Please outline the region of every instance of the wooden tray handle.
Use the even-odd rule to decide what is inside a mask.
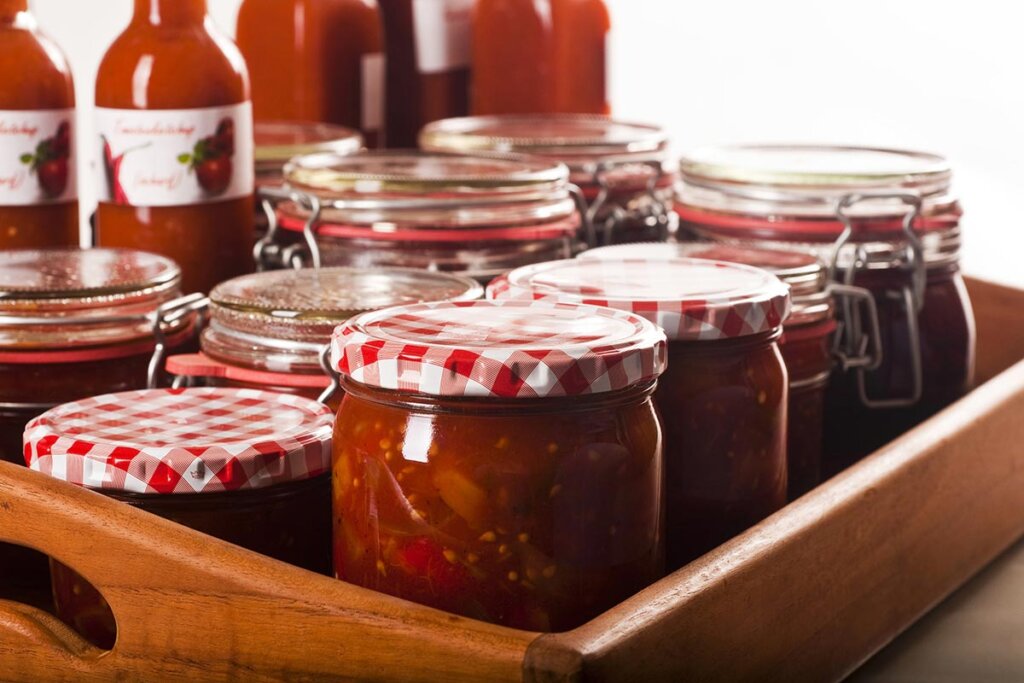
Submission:
[[[487,625],[395,599],[298,569],[220,541],[93,493],[11,464],[0,462],[0,540],[37,549],[75,569],[103,593],[118,620],[118,640],[110,653],[93,648],[51,616],[23,605],[0,601],[0,653],[4,681],[161,680],[172,678],[209,681],[246,680],[464,680],[521,681],[526,648],[538,635]]]

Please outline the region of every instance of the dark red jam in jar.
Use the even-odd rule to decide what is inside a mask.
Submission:
[[[663,572],[662,435],[651,396],[665,361],[665,337],[653,324],[631,313],[593,307],[542,302],[466,302],[399,307],[356,317],[336,331],[332,358],[347,391],[336,420],[333,469],[335,573],[339,579],[470,617],[523,629],[550,631],[577,627],[659,578]]]
[[[790,287],[793,311],[785,324],[779,347],[788,370],[789,389],[787,444],[788,474],[788,498],[794,500],[821,483],[821,471],[825,393],[833,366],[832,341],[836,327],[835,312],[825,264],[811,253],[796,249],[773,249],[700,242],[683,243],[640,243],[587,250],[579,258],[610,260],[637,259],[670,259],[684,257],[717,260],[754,266],[772,273]]]
[[[604,245],[643,241],[664,241],[676,230],[677,218],[671,209],[677,173],[670,165],[669,140],[666,131],[655,126],[620,121],[603,116],[574,114],[516,114],[448,119],[427,125],[420,136],[420,146],[429,151],[468,153],[521,153],[562,162],[570,168],[570,181],[580,188],[588,204],[588,215],[595,232],[592,243]]]
[[[897,150],[812,146],[740,146],[701,150],[682,160],[682,183],[677,209],[688,232],[719,241],[769,242],[800,246],[827,258],[836,283],[859,286],[873,293],[879,331],[872,335],[873,316],[865,305],[838,305],[841,333],[837,342],[840,366],[830,384],[826,409],[826,468],[830,474],[873,451],[963,396],[973,381],[975,339],[973,315],[959,268],[961,207],[951,188],[952,173],[947,160],[935,155]]]
[[[259,189],[266,187],[278,187],[283,184],[283,170],[288,161],[297,156],[326,152],[342,155],[351,154],[363,149],[363,138],[359,132],[345,127],[323,123],[284,121],[256,121],[254,129],[255,147],[256,224],[258,237],[264,236],[268,225],[267,215],[261,204]]]
[[[396,268],[361,269],[353,268],[326,268],[320,269],[271,271],[243,276],[219,285],[210,294],[210,321],[202,336],[202,354],[173,356],[167,360],[167,372],[180,377],[179,384],[202,377],[217,385],[255,388],[328,400],[334,409],[341,400],[341,392],[326,393],[332,381],[324,369],[322,356],[336,327],[357,314],[392,306],[431,301],[467,301],[481,298],[484,289],[472,279],[451,274]]]
[[[520,268],[489,288],[491,298],[514,300],[532,299],[576,302],[635,312],[662,327],[668,338],[668,368],[660,380],[655,397],[665,430],[666,516],[666,547],[669,570],[674,570],[709,551],[781,508],[786,502],[787,471],[786,446],[788,383],[787,371],[777,345],[790,304],[787,286],[767,271],[733,263],[681,258],[670,260],[570,260]]]
[[[32,470],[103,493],[109,497],[227,541],[316,572],[330,572],[330,465],[332,414],[326,406],[304,398],[246,389],[201,388],[181,390],[148,390],[104,395],[58,406],[31,422],[25,432],[25,461]],[[110,608],[101,594],[84,578],[60,562],[60,556],[51,561],[53,593],[58,616],[97,645],[109,649],[113,645],[116,628]]]
[[[519,265],[576,255],[583,245],[582,220],[568,182],[568,169],[559,163],[521,157],[474,157],[406,152],[365,152],[348,156],[322,154],[296,158],[285,168],[287,184],[282,190],[263,194],[280,202],[269,236],[257,246],[258,256],[265,266],[296,264],[296,260],[316,266],[409,267],[462,274],[484,281]],[[305,250],[304,259],[294,250],[300,243]]]

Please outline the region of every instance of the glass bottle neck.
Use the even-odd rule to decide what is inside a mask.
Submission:
[[[207,5],[206,0],[135,0],[134,21],[156,26],[202,25],[207,12]]]
[[[11,24],[18,18],[20,14],[28,12],[28,0],[0,0],[0,24]]]

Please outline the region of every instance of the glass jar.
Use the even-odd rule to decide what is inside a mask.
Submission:
[[[537,631],[566,630],[584,623],[659,578],[663,569],[661,431],[650,395],[664,366],[665,338],[652,324],[633,314],[594,307],[528,302],[472,302],[408,306],[361,315],[335,332],[333,364],[341,372],[346,393],[335,423],[334,488],[335,575],[346,581],[473,618]]]
[[[607,88],[609,82],[607,49],[611,25],[606,2],[600,0],[479,0],[474,7],[472,53],[472,110],[477,115],[554,112],[606,114],[610,111]]]
[[[596,244],[604,245],[645,241],[663,241],[676,231],[677,217],[671,209],[677,174],[669,165],[669,138],[664,130],[654,126],[619,121],[601,116],[562,114],[469,117],[439,121],[426,126],[420,136],[420,146],[427,151],[467,153],[518,153],[541,157],[566,164],[570,170],[570,181],[581,189],[588,204],[588,217],[595,231]]]
[[[465,301],[479,299],[484,291],[475,280],[454,275],[407,269],[374,269],[326,268],[317,270],[275,271],[243,276],[219,285],[210,295],[210,321],[202,336],[202,353],[168,357],[167,371],[185,381],[204,377],[221,386],[248,387],[298,395],[313,399],[323,398],[335,409],[342,398],[339,391],[328,392],[331,382],[322,357],[335,327],[357,314],[391,306],[429,301]]]
[[[413,148],[416,143],[416,136],[425,124],[435,120],[469,114],[472,12],[475,0],[378,0],[385,49],[384,146],[391,148]]]
[[[22,436],[27,422],[55,405],[94,394],[142,388],[162,377],[149,373],[165,349],[182,348],[194,338],[194,309],[200,297],[180,298],[180,271],[173,262],[152,254],[123,250],[50,249],[0,251],[0,460],[22,464]],[[41,588],[45,581],[45,561],[23,549],[0,544],[0,594],[15,584],[24,589]]]
[[[787,471],[786,446],[788,375],[777,344],[790,306],[788,287],[767,271],[733,263],[680,258],[655,260],[573,260],[523,267],[487,290],[490,297],[502,300],[534,299],[581,303],[632,311],[663,327],[668,339],[668,368],[660,380],[655,398],[665,429],[666,550],[669,570],[677,569],[767,517],[786,504]]]
[[[951,170],[947,161],[935,155],[897,150],[789,145],[714,148],[696,152],[683,160],[678,211],[688,232],[716,240],[781,243],[820,254],[828,261],[834,282],[871,291],[876,311],[847,302],[840,305],[839,366],[831,382],[826,407],[826,471],[831,474],[870,453],[963,396],[973,381],[975,342],[973,314],[959,268],[961,206],[951,188]]]
[[[330,465],[332,413],[327,407],[307,399],[252,390],[202,388],[182,390],[145,390],[94,397],[56,407],[29,423],[25,433],[25,461],[31,469],[100,493],[216,537],[313,571],[328,573],[330,564]],[[53,592],[57,616],[99,647],[110,650],[117,634],[114,618],[103,596],[78,573],[51,559]]]
[[[499,273],[519,265],[575,255],[583,248],[586,229],[564,165],[521,157],[475,157],[404,152],[365,152],[348,156],[321,154],[295,158],[285,169],[287,185],[279,191],[264,191],[264,196],[280,202],[269,235],[257,246],[257,258],[264,267],[310,263],[315,266],[408,267],[462,274],[486,282]]]
[[[255,122],[255,185],[257,190],[256,205],[256,217],[257,237],[262,238],[266,233],[268,225],[267,213],[262,208],[258,192],[262,187],[280,187],[284,182],[284,167],[293,157],[320,152],[330,152],[340,155],[351,154],[363,149],[363,137],[353,129],[328,124],[286,121]]]
[[[788,499],[794,500],[821,483],[824,408],[826,389],[833,366],[832,341],[836,327],[835,309],[824,263],[812,254],[798,250],[758,248],[700,242],[685,243],[641,243],[600,248],[586,251],[578,258],[610,260],[698,258],[745,264],[771,272],[790,288],[792,312],[785,324],[779,347],[787,367],[789,378],[788,427],[787,431]]]

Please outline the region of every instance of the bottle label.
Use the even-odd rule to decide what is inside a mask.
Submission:
[[[446,72],[469,67],[471,55],[471,28],[474,0],[412,0],[413,24],[419,73],[426,74]]]
[[[371,53],[363,55],[361,65],[362,89],[362,130],[366,132],[379,131],[382,127],[383,119],[385,62],[383,53]]]
[[[100,202],[147,207],[190,205],[234,199],[250,195],[254,192],[254,148],[252,106],[249,102],[232,106],[179,110],[134,110],[97,108],[96,115],[100,163],[95,166]]]
[[[0,206],[18,206],[70,202],[77,198],[74,145],[75,135],[75,109],[55,110],[0,110]]]

